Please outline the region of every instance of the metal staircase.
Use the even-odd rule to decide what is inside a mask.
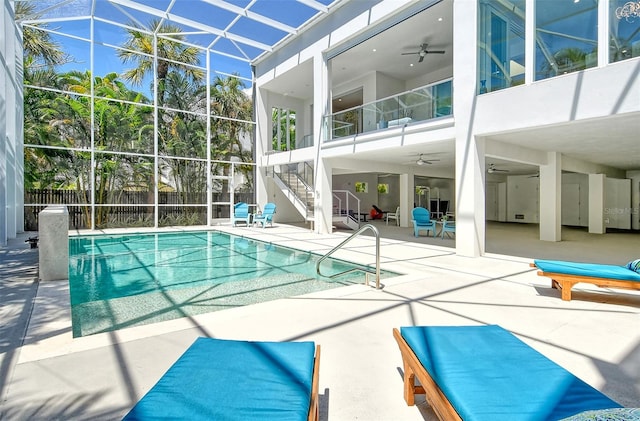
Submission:
[[[313,168],[307,161],[302,163],[290,164],[275,166],[271,168],[269,173],[277,186],[281,191],[289,200],[303,217],[307,221],[314,221],[314,206],[315,202],[313,182]],[[347,229],[356,230],[360,228],[359,216],[361,211],[360,206],[360,200],[354,195],[348,191],[340,190],[333,191],[334,203],[333,216],[332,221],[334,226]]]
[[[306,221],[312,221],[314,218],[314,204],[315,202],[313,184],[313,173],[312,168],[308,163],[304,162],[303,163],[284,165],[273,167],[272,176],[275,183],[280,189],[284,195],[288,197],[291,202],[298,211],[304,217]]]

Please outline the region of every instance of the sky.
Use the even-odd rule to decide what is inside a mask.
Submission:
[[[61,0],[38,0],[35,4],[42,13],[41,18],[46,20],[47,28],[52,31],[52,37],[73,60],[60,68],[59,71],[77,70],[82,71],[90,70],[91,13],[93,9],[95,45],[95,75],[104,75],[113,71],[120,73],[136,65],[132,63],[125,66],[117,56],[117,46],[122,46],[127,38],[126,29],[111,23],[148,25],[149,21],[168,14],[176,20],[170,24],[180,27],[188,42],[203,48],[200,57],[200,66],[205,69],[207,54],[211,62],[212,79],[219,75],[239,74],[247,86],[251,86],[251,73],[250,62],[264,52],[263,46],[272,46],[304,24],[309,19],[322,12],[306,4],[304,0],[244,0],[177,0],[169,10],[171,0],[94,0],[73,0],[69,2]],[[330,5],[335,0],[318,0],[316,6],[321,7]],[[143,87],[149,85],[150,81],[143,83]],[[207,53],[207,47],[213,52]]]

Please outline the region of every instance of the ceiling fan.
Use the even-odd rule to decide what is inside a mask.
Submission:
[[[420,166],[425,165],[429,165],[435,162],[439,161],[439,159],[423,159],[423,154],[419,154],[419,158],[417,159],[416,164]]]
[[[402,55],[412,55],[416,54],[420,56],[418,62],[422,62],[427,54],[444,54],[446,50],[428,50],[428,45],[427,43],[423,43],[419,46],[420,50],[416,52],[410,52],[400,54]]]
[[[495,164],[489,164],[488,169],[487,167],[487,172],[490,174],[502,172],[509,172],[509,170],[503,169],[499,169],[495,167]]]

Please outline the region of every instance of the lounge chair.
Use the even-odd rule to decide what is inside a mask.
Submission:
[[[589,410],[600,410],[606,408],[620,408],[620,405],[533,349],[506,330],[496,325],[482,326],[428,326],[393,328],[393,334],[401,351],[404,369],[404,398],[408,405],[415,405],[415,394],[425,394],[427,400],[440,420],[490,421],[509,420],[557,420]],[[421,386],[414,385],[417,377]]]
[[[253,224],[261,224],[264,229],[268,223],[273,227],[273,217],[276,210],[276,205],[272,203],[267,203],[264,208],[263,212],[254,215],[253,220]]]
[[[318,378],[320,347],[311,342],[256,342],[198,338],[131,410],[123,419],[128,421],[165,419],[212,420],[318,420]]]
[[[389,223],[389,220],[395,220],[396,224],[396,226],[400,226],[400,207],[398,206],[395,211],[396,212],[387,212],[386,215],[386,225],[390,224]]]
[[[414,229],[414,236],[417,237],[419,236],[419,231],[426,230],[428,235],[430,230],[435,238],[436,234],[436,221],[430,219],[430,212],[426,209],[421,207],[417,207],[412,210],[413,223]]]
[[[441,235],[442,239],[444,239],[445,233],[451,233],[455,234],[455,221],[448,220],[444,220],[442,224]]]
[[[234,213],[231,219],[232,224],[235,228],[237,222],[244,222],[248,228],[251,223],[251,215],[249,212],[249,205],[244,202],[239,202],[234,205]]]
[[[600,287],[609,287],[640,290],[640,274],[623,266],[550,260],[536,260],[529,266],[541,269],[536,273],[540,276],[551,277],[551,287],[561,290],[561,296],[562,300],[571,301],[571,290],[574,285],[578,283],[587,283],[594,284]]]

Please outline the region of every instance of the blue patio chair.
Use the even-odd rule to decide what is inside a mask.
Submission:
[[[419,231],[426,230],[428,235],[430,230],[435,238],[436,234],[436,222],[430,219],[430,212],[426,209],[421,207],[417,207],[412,210],[413,223],[414,229],[414,236],[417,237],[419,236]]]
[[[237,222],[244,222],[247,227],[251,224],[251,215],[249,212],[249,207],[247,203],[243,202],[239,202],[234,205],[234,213],[231,219],[232,224],[235,228]]]
[[[276,210],[276,205],[272,203],[267,203],[264,208],[264,209],[261,213],[254,215],[253,224],[261,224],[264,229],[268,223],[273,227],[273,216]]]
[[[455,221],[453,221],[445,220],[444,222],[443,220],[441,235],[442,239],[444,239],[445,233],[451,233],[455,234]]]

